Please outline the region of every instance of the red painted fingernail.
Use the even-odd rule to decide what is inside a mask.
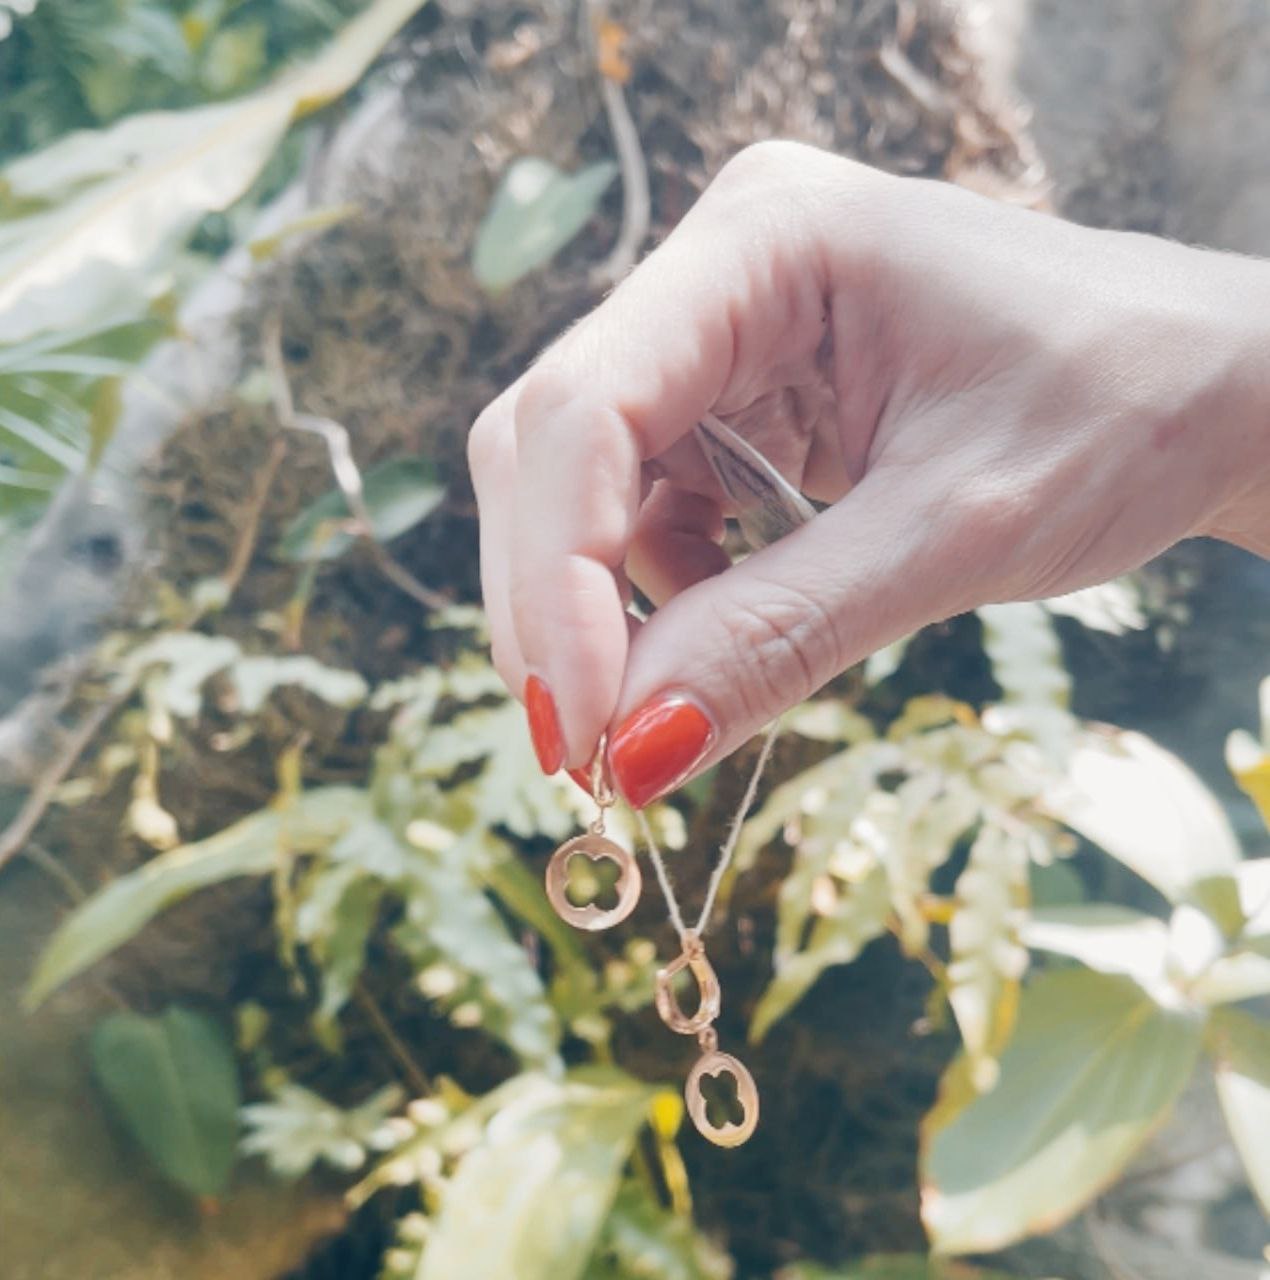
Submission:
[[[566,770],[568,776],[589,796],[593,794],[590,778],[590,773],[589,769],[576,768]]]
[[[538,676],[532,675],[527,678],[524,690],[524,703],[528,719],[531,738],[538,761],[544,773],[551,775],[560,769],[564,759],[564,744],[555,703],[548,686]]]
[[[667,695],[649,702],[628,717],[610,739],[608,758],[618,788],[632,806],[640,809],[684,778],[709,749],[716,737],[714,726],[698,706],[680,695]]]

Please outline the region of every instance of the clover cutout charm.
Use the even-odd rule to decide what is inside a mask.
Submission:
[[[630,915],[639,899],[642,887],[642,876],[635,856],[611,840],[593,831],[567,841],[554,852],[546,870],[546,893],[553,908],[560,917],[574,927],[587,931],[598,931],[613,927]],[[617,901],[614,907],[606,909],[593,902],[579,907],[569,900],[567,892],[569,863],[576,854],[597,862],[608,860],[617,864],[618,876],[616,885]]]
[[[685,1084],[685,1096],[688,1112],[697,1130],[710,1142],[724,1148],[737,1147],[746,1142],[756,1129],[759,1116],[759,1098],[756,1085],[748,1069],[732,1055],[708,1048],[692,1069]],[[702,1087],[705,1077],[717,1077],[724,1074],[731,1075],[735,1082],[737,1100],[744,1116],[739,1123],[729,1122],[720,1126],[713,1124],[708,1116],[708,1102]]]

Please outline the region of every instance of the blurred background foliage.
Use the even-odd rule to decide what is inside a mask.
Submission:
[[[592,815],[578,787],[538,773],[519,709],[494,676],[476,592],[474,518],[461,447],[472,414],[604,288],[602,255],[627,224],[611,100],[644,60],[630,93],[653,181],[654,238],[666,232],[724,156],[764,133],[798,134],[901,171],[937,174],[1036,203],[1035,159],[1016,122],[989,107],[946,10],[902,5],[782,6],[649,8],[594,46],[575,6],[549,3],[496,13],[417,0],[21,0],[0,12],[0,519],[12,608],[0,630],[0,744],[0,1015],[20,1031],[0,1070],[0,1146],[30,1177],[0,1172],[0,1226],[14,1280],[172,1274],[456,1280],[972,1280],[1104,1276],[1110,1233],[1149,1221],[1138,1187],[1167,1177],[1177,1152],[1151,1143],[1213,1099],[1203,1125],[1246,1220],[1270,1203],[1270,1030],[1270,857],[1270,680],[1226,744],[1237,826],[1206,780],[1145,734],[1090,722],[1079,705],[1100,666],[1164,665],[1190,621],[1185,574],[1151,573],[1055,601],[993,606],[893,645],[789,715],[769,779],[746,822],[711,950],[725,984],[724,1043],[752,1064],[763,1096],[763,1127],[741,1152],[708,1149],[682,1121],[686,1054],[651,1013],[652,975],[671,943],[653,894],[617,934],[581,938],[554,918],[540,886],[545,857]],[[742,794],[744,752],[650,814],[689,897],[704,885],[702,861]],[[1256,1250],[1224,1251],[1202,1221],[1162,1276],[1253,1278]],[[62,1202],[117,1205],[79,1255]]]

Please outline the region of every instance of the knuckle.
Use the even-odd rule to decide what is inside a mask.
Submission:
[[[732,630],[741,668],[750,672],[750,679],[738,690],[747,711],[755,721],[766,719],[806,698],[845,666],[841,629],[831,612],[810,594],[784,584],[765,584],[762,594],[748,602]]]
[[[523,376],[516,398],[513,417],[517,439],[523,438],[545,424],[571,400],[576,390],[573,380],[569,378],[564,370],[550,363],[538,363]]]
[[[781,140],[765,140],[748,145],[727,161],[716,179],[716,183],[746,185],[759,183],[763,184],[782,179],[817,154],[816,149],[805,144]]]

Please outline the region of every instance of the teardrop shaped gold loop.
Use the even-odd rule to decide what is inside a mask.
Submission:
[[[759,1118],[759,1097],[756,1084],[748,1069],[735,1057],[715,1049],[704,1054],[692,1068],[685,1085],[685,1098],[688,1111],[697,1130],[709,1141],[718,1146],[728,1148],[736,1147],[746,1142],[754,1132]],[[702,1081],[705,1076],[717,1077],[722,1074],[731,1074],[736,1081],[737,1095],[744,1116],[740,1123],[730,1122],[722,1126],[715,1126],[710,1122],[707,1111],[707,1101],[702,1090]]]
[[[706,955],[699,937],[690,931],[686,937],[684,951],[666,966],[657,972],[655,983],[655,1003],[658,1013],[669,1028],[681,1034],[689,1035],[699,1033],[718,1017],[721,1007],[721,990],[718,978]],[[687,967],[696,979],[700,996],[699,1005],[693,1016],[686,1015],[680,1006],[672,985],[674,977]]]
[[[615,926],[630,915],[639,899],[642,887],[642,875],[634,855],[608,838],[591,832],[569,840],[554,852],[546,870],[546,893],[556,913],[569,924],[586,931],[599,931]],[[615,907],[606,910],[593,903],[578,907],[569,900],[567,893],[569,861],[577,854],[594,861],[610,860],[618,865],[617,900]]]

